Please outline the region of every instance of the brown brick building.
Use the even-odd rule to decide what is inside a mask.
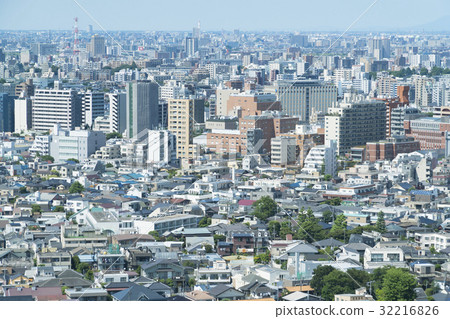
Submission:
[[[393,160],[398,154],[403,153],[410,153],[416,151],[420,149],[420,142],[416,141],[411,137],[391,137],[384,141],[366,143],[366,160],[373,162],[379,160]]]

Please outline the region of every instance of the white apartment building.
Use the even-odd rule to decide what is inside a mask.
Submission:
[[[400,268],[408,268],[407,264],[405,261],[404,251],[400,248],[366,248],[364,255],[364,269],[374,269],[385,266],[392,266]]]
[[[92,127],[96,118],[104,115],[105,101],[103,92],[94,92],[89,91],[81,93],[82,107],[82,126],[87,125],[90,127]]]
[[[303,167],[301,173],[308,175],[315,175],[328,174],[332,176],[335,176],[337,172],[336,143],[334,140],[328,140],[325,145],[320,145],[312,148],[305,159]]]
[[[38,153],[43,156],[46,155],[50,155],[50,144],[52,140],[52,136],[50,135],[44,135],[40,136],[36,136],[34,141],[30,149],[30,152],[34,153]]]
[[[126,129],[126,94],[117,92],[108,94],[109,102],[109,116],[108,118],[110,122],[110,132],[117,132],[122,134]]]
[[[153,163],[166,164],[173,163],[176,159],[176,140],[174,135],[170,131],[166,130],[149,130],[148,133],[148,150],[147,163]]]
[[[297,146],[295,137],[285,136],[279,136],[271,139],[271,164],[277,166],[284,166],[288,165],[295,164],[296,160],[296,150]]]
[[[95,151],[106,144],[106,138],[104,133],[98,131],[76,130],[71,131],[65,130],[61,130],[56,124],[54,130],[51,136],[50,149],[50,155],[54,158],[56,162],[63,161],[73,158],[82,161],[86,160],[90,155],[95,153]]]
[[[36,89],[32,104],[32,124],[34,129],[38,131],[47,131],[53,128],[55,124],[59,124],[62,129],[72,130],[81,125],[81,101],[76,91],[64,89],[65,90],[53,89]]]
[[[14,127],[16,133],[25,132],[32,128],[32,100],[29,98],[25,98],[23,99],[16,99],[14,102]]]
[[[159,87],[160,93],[160,99],[163,100],[167,101],[170,99],[176,99],[180,97],[180,94],[181,86],[179,86],[176,80],[169,80],[171,81],[166,81],[166,85]]]
[[[415,235],[415,239],[416,243],[418,243],[422,249],[428,249],[432,247],[433,247],[438,251],[445,249],[450,246],[450,233],[416,233]]]

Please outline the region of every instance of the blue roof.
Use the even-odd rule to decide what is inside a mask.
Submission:
[[[410,193],[414,195],[426,195],[431,196],[432,194],[432,192],[424,190],[412,190]]]

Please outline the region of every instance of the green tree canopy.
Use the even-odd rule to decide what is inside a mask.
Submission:
[[[204,216],[199,222],[198,227],[207,227],[207,226],[211,225],[211,218],[210,218],[206,216]]]
[[[281,226],[280,222],[276,221],[270,221],[268,224],[268,230],[270,234],[274,237],[278,237],[280,233],[281,227]]]
[[[84,191],[85,189],[83,185],[77,181],[75,181],[71,186],[69,189],[69,193],[80,193]]]
[[[280,232],[280,238],[285,239],[288,234],[293,234],[294,232],[291,227],[291,223],[288,221],[284,221],[281,223]]]
[[[334,213],[329,210],[327,210],[323,212],[322,215],[323,222],[328,223],[332,222],[334,218]]]
[[[57,206],[54,208],[54,212],[63,212],[65,211],[64,206]]]
[[[75,158],[69,158],[67,161],[67,162],[71,161],[77,163],[79,163],[79,160]]]
[[[41,156],[40,159],[42,161],[49,162],[53,163],[54,162],[54,158],[52,156],[48,155],[43,155],[45,156]]]
[[[322,294],[322,290],[325,283],[324,281],[324,277],[333,271],[335,269],[331,266],[327,265],[323,266],[318,266],[318,267],[314,269],[313,274],[312,281],[311,279],[310,285],[314,290],[316,294],[320,296]]]
[[[32,213],[40,213],[41,211],[41,206],[37,204],[33,204],[31,205]]]
[[[381,233],[385,233],[386,231],[386,226],[384,216],[384,214],[381,210],[378,214],[378,216],[376,224],[376,231],[377,231]]]
[[[408,272],[407,270],[398,268],[392,268],[387,270],[386,274],[383,279],[382,288],[376,291],[377,299],[381,301],[413,301],[416,297],[414,289],[417,287],[417,282],[413,275]]]
[[[265,221],[270,217],[274,216],[277,212],[277,204],[271,197],[267,196],[263,196],[258,200],[253,203],[254,210],[254,214],[257,218],[262,220]]]
[[[270,252],[268,250],[264,253],[262,253],[254,256],[254,262],[257,264],[268,264],[270,262],[271,258]]]
[[[106,134],[106,139],[108,140],[114,138],[121,138],[123,137],[122,134],[121,134],[117,132],[114,132]]]
[[[319,240],[323,239],[323,228],[318,224],[319,220],[314,216],[313,212],[309,209],[306,214],[299,214],[298,221],[299,228],[296,235],[296,239],[304,240],[310,243]]]

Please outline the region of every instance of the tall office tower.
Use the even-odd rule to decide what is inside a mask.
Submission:
[[[185,40],[185,50],[188,57],[194,57],[196,53],[197,51],[198,53],[198,38],[188,37]]]
[[[8,93],[0,93],[0,132],[14,132],[14,97],[9,95]]]
[[[299,46],[300,47],[306,47],[308,44],[308,35],[294,34],[293,33],[290,37],[290,44]]]
[[[148,129],[152,130],[158,128],[158,84],[150,81],[134,81],[126,83],[127,103],[126,111],[127,131],[127,135],[130,139],[136,136],[142,131]]]
[[[91,56],[95,57],[97,56],[101,56],[105,54],[105,38],[101,36],[97,35],[93,35],[91,38],[91,39],[89,47]]]
[[[61,128],[68,130],[72,130],[81,125],[81,100],[75,90],[70,90],[66,89],[62,90],[58,89],[39,89],[35,91],[34,97],[32,100],[32,120],[34,129],[40,131],[45,131],[53,129],[55,124],[60,124]]]
[[[199,39],[200,37],[200,21],[198,21],[198,23],[196,27],[193,27],[192,37],[195,38]]]
[[[91,129],[94,123],[94,122],[97,117],[104,116],[104,109],[105,101],[103,92],[96,92],[89,91],[80,93],[82,102],[82,116],[81,125],[83,126],[88,125]]]
[[[176,140],[174,135],[170,131],[166,130],[149,130],[148,133],[148,146],[147,155],[148,153],[147,162],[150,163],[169,164],[174,162],[176,159]]]
[[[391,53],[390,44],[390,39],[388,38],[374,38],[368,40],[368,46],[369,48],[368,53],[374,57],[378,60],[381,60],[386,58],[390,58]]]
[[[35,43],[31,45],[31,51],[34,55],[41,56],[46,56],[54,54],[58,53],[57,52],[57,46],[56,44],[46,43]]]
[[[409,103],[409,93],[410,87],[406,85],[399,85],[401,86],[397,86],[397,95],[399,98],[400,103],[402,103],[408,105]]]
[[[281,102],[283,111],[291,116],[298,116],[301,121],[309,122],[311,113],[317,114],[321,113],[325,114],[328,110],[337,100],[338,91],[335,85],[323,83],[316,81],[304,80],[306,81],[294,81],[296,82],[281,81],[275,84],[276,89],[277,99]]]
[[[29,98],[21,98],[14,101],[14,126],[15,132],[20,133],[21,131],[25,132],[32,128],[32,100]]]
[[[325,141],[335,140],[337,144],[337,151],[339,155],[343,155],[349,152],[353,146],[357,146],[364,145],[368,142],[372,142],[382,140],[386,138],[386,105],[384,102],[371,100],[372,101],[363,100],[359,97],[354,98],[349,94],[345,94],[344,101],[340,105],[329,110],[330,115],[325,115]]]
[[[121,134],[126,130],[126,123],[127,125],[126,116],[126,108],[127,104],[126,95],[125,93],[114,92],[116,93],[108,93],[109,103],[109,110],[110,132],[117,132]]]
[[[0,48],[0,62],[5,62],[5,55],[2,48]]]
[[[432,102],[432,90],[434,82],[434,79],[426,77],[427,76],[415,76],[413,77],[413,81],[415,88],[415,102],[417,106],[429,106]]]
[[[174,134],[176,138],[176,154],[178,159],[187,159],[194,158],[195,155],[193,143],[194,122],[194,100],[190,99],[172,99],[168,101],[168,130]]]
[[[18,97],[30,97],[34,95],[35,85],[34,87],[33,80],[31,79],[27,79],[26,82],[24,82],[20,84],[15,87],[15,96]]]
[[[163,129],[167,129],[168,121],[168,102],[164,100],[160,100],[159,102],[158,111],[158,128]]]

